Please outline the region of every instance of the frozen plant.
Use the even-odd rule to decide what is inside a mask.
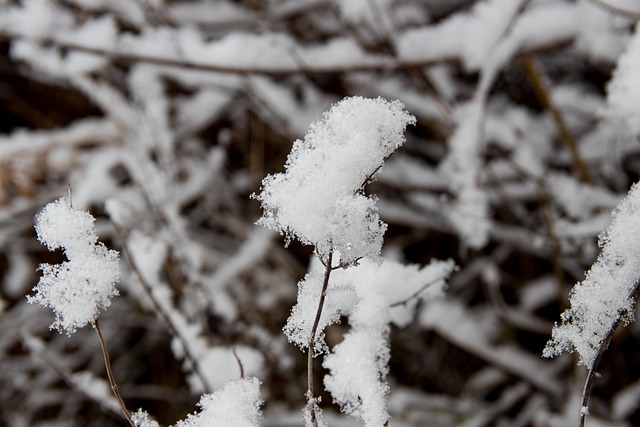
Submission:
[[[95,219],[89,212],[73,209],[69,201],[63,198],[48,204],[36,218],[36,230],[39,241],[52,251],[63,247],[67,261],[57,265],[43,264],[39,266],[43,273],[34,289],[36,295],[27,297],[29,303],[38,303],[53,310],[56,318],[50,327],[70,334],[89,323],[94,323],[98,317],[100,309],[105,309],[110,305],[112,297],[118,295],[115,285],[119,278],[119,256],[117,251],[107,249],[102,243],[98,242],[94,224]]]
[[[68,261],[58,265],[42,264],[39,268],[44,272],[34,290],[36,295],[27,297],[29,303],[36,303],[52,308],[56,317],[51,327],[70,334],[89,323],[94,327],[99,340],[110,385],[124,417],[132,427],[134,423],[118,391],[112,371],[108,353],[97,319],[100,309],[105,309],[110,305],[112,297],[119,294],[114,284],[119,280],[119,255],[117,251],[107,249],[98,239],[94,225],[95,219],[90,213],[74,209],[71,200],[71,188],[69,185],[69,201],[63,198],[48,204],[36,218],[36,231],[40,242],[46,245],[49,250],[63,248]]]
[[[385,380],[389,355],[388,343],[389,304],[380,288],[386,284],[364,280],[362,290],[350,283],[330,283],[331,272],[339,268],[355,267],[362,258],[369,271],[377,271],[386,224],[381,221],[377,213],[376,198],[365,194],[364,189],[394,151],[405,142],[404,132],[407,125],[415,123],[415,118],[407,112],[399,101],[390,102],[380,98],[349,97],[336,104],[318,121],[312,124],[303,141],[295,141],[285,166],[285,172],[268,176],[263,181],[262,193],[254,197],[262,202],[264,213],[258,223],[284,234],[288,240],[295,238],[304,244],[313,245],[325,272],[311,272],[299,284],[298,301],[284,329],[289,340],[308,352],[306,426],[323,426],[313,384],[313,356],[329,351],[323,339],[323,331],[326,326],[337,321],[341,315],[349,315],[353,328],[324,365],[333,373],[324,380],[327,388],[345,412],[358,417],[368,426],[384,426],[389,419],[385,400],[388,388]]]
[[[566,351],[578,353],[580,364],[588,367],[589,373],[583,394],[582,408],[587,408],[588,397],[597,365],[612,338],[617,327],[621,322],[626,324],[633,320],[636,301],[640,290],[640,260],[637,255],[640,251],[640,222],[638,216],[640,209],[640,186],[636,183],[630,190],[628,195],[613,212],[612,222],[608,229],[599,236],[599,244],[602,250],[598,258],[587,274],[585,280],[575,285],[570,296],[571,307],[561,315],[562,323],[554,325],[552,337],[543,352],[544,357],[554,357]],[[582,426],[587,412],[581,409],[579,417]]]
[[[330,253],[336,251],[340,253],[340,263],[351,264],[364,257],[378,258],[386,226],[378,216],[375,197],[364,195],[364,186],[371,181],[386,159],[405,142],[404,131],[406,126],[415,123],[415,118],[404,110],[403,104],[398,101],[390,102],[380,98],[349,97],[336,104],[318,121],[312,124],[304,139],[295,141],[286,163],[285,172],[267,176],[263,181],[262,192],[255,197],[261,202],[264,213],[258,223],[283,234],[289,239],[295,238],[305,244],[313,245],[321,259],[326,262]]]

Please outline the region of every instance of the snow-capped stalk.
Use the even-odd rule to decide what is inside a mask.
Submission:
[[[124,402],[119,392],[113,373],[109,355],[107,347],[100,329],[97,317],[92,321],[92,325],[97,334],[103,356],[107,375],[111,389],[124,417],[132,427],[136,427]],[[72,193],[72,188],[69,181],[67,185],[68,190],[69,208],[73,210]]]
[[[588,399],[596,373],[596,369],[616,330],[621,323],[627,324],[634,320],[634,315],[637,299],[640,293],[640,259],[636,256],[640,250],[640,224],[637,215],[640,210],[640,184],[635,183],[626,197],[613,212],[612,221],[608,229],[599,236],[599,244],[602,248],[600,255],[587,274],[585,280],[575,285],[570,296],[571,307],[561,315],[562,323],[554,326],[551,339],[543,351],[544,357],[554,357],[566,351],[579,353],[578,364],[588,367],[588,374],[583,391],[578,426],[583,427],[588,410]]]
[[[94,319],[92,325],[96,332],[99,340],[102,353],[109,382],[113,393],[119,405],[123,415],[132,427],[136,427],[136,425],[133,421],[129,412],[119,392],[113,373],[107,348],[99,326],[98,319]]]
[[[379,218],[375,196],[366,195],[364,188],[372,180],[392,153],[405,142],[404,132],[407,125],[415,123],[415,118],[406,111],[400,102],[352,97],[338,102],[319,120],[312,124],[304,139],[295,141],[285,165],[285,172],[267,176],[263,181],[261,193],[253,196],[262,203],[263,215],[257,223],[279,232],[288,240],[297,239],[302,243],[312,245],[324,268],[324,273],[311,272],[298,284],[298,301],[284,329],[290,341],[307,351],[307,404],[305,408],[305,425],[315,427],[324,425],[314,390],[313,371],[314,355],[330,352],[324,340],[324,328],[337,320],[340,311],[348,313],[357,302],[357,295],[344,289],[350,295],[338,309],[331,289],[330,276],[334,269],[355,266],[361,260],[368,259],[379,262],[386,224]],[[371,372],[383,378],[386,371],[374,364]],[[356,404],[355,416],[362,415],[361,408]],[[381,386],[377,389],[383,396],[387,389]]]
[[[307,378],[308,382],[307,399],[307,407],[311,418],[311,422],[314,427],[318,427],[316,412],[317,403],[314,393],[314,389],[313,376],[314,344],[323,309],[332,268],[333,251],[330,251],[327,256],[327,260],[322,260],[325,268],[321,292],[315,317],[311,330],[308,343],[307,354]]]
[[[588,414],[588,403],[592,387],[597,374],[596,370],[603,355],[610,343],[620,323],[628,319],[629,313],[624,312],[619,314],[617,319],[612,326],[603,340],[592,363],[589,367],[582,394],[580,411],[579,412],[579,427],[584,427],[586,418]],[[637,301],[637,299],[640,294],[640,279],[636,283],[630,298],[634,301]]]
[[[68,201],[62,198],[47,205],[37,217],[36,224],[36,232],[41,243],[46,244],[49,250],[63,248],[68,261],[58,265],[41,264],[40,268],[43,274],[34,290],[36,295],[27,297],[29,303],[38,303],[52,308],[56,316],[55,322],[49,327],[72,334],[79,328],[89,324],[96,330],[102,353],[109,382],[113,393],[124,417],[132,427],[136,427],[119,392],[113,373],[107,348],[98,323],[99,308],[106,309],[110,304],[112,296],[119,295],[115,285],[119,278],[118,252],[108,249],[98,241],[94,223],[95,219],[87,212],[74,209],[72,199],[72,188],[68,182]]]

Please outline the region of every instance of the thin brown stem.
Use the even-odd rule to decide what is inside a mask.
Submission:
[[[123,415],[132,427],[135,427],[135,424],[131,418],[130,413],[127,408],[120,394],[113,374],[110,360],[107,348],[99,326],[98,320],[96,318],[93,322],[93,326],[97,333],[103,355],[104,361],[109,382],[113,393],[119,405]]]
[[[245,377],[244,368],[243,364],[237,353],[236,348],[235,346],[232,346],[232,352],[235,359],[238,365],[240,374],[240,378],[244,378]]]
[[[585,383],[582,394],[581,405],[579,412],[579,427],[584,427],[586,418],[588,414],[588,403],[590,395],[597,373],[596,369],[605,351],[609,346],[614,335],[619,325],[628,318],[628,313],[619,313],[618,317],[601,343],[595,358],[592,364],[589,368],[588,374]],[[634,301],[634,305],[640,293],[640,280],[638,280],[629,298]]]
[[[313,363],[315,340],[321,317],[326,296],[330,276],[332,269],[332,264],[333,252],[330,251],[326,261],[322,260],[325,268],[322,287],[316,315],[312,326],[308,343],[307,356],[307,378],[308,382],[307,399],[307,406],[310,413],[312,425],[316,427],[318,426],[316,411],[316,407],[317,403],[314,394],[313,369]]]
[[[416,298],[429,287],[445,279],[445,277],[441,277],[430,281],[423,285],[422,287],[406,298],[391,304],[389,307],[396,307],[406,305],[411,301]]]
[[[586,165],[579,152],[577,143],[565,122],[564,118],[555,104],[550,94],[541,72],[533,58],[530,54],[523,54],[522,59],[523,67],[538,99],[544,108],[548,110],[551,114],[558,130],[561,139],[571,156],[574,167],[582,181],[586,183],[591,183],[593,182]]]

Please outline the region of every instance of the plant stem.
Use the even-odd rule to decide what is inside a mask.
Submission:
[[[135,424],[131,418],[130,414],[118,390],[113,374],[109,356],[108,351],[101,332],[98,321],[97,319],[93,321],[93,326],[97,333],[103,355],[104,361],[109,382],[112,390],[117,401],[119,405],[123,415],[132,427],[135,427]]]
[[[584,427],[586,416],[589,414],[587,410],[590,393],[597,373],[596,369],[605,351],[608,347],[620,323],[626,318],[625,313],[620,313],[617,319],[614,323],[601,343],[596,356],[591,366],[590,366],[583,390],[579,415],[578,427]],[[634,307],[640,292],[640,280],[638,280],[629,298],[634,301]]]
[[[333,253],[331,250],[325,263],[325,268],[323,282],[318,307],[308,342],[307,363],[308,384],[307,397],[307,406],[310,412],[312,425],[316,427],[318,426],[316,413],[316,402],[314,394],[313,373],[313,361],[315,340],[326,296],[330,276],[332,269],[332,261]]]
[[[554,102],[538,67],[531,54],[524,54],[522,57],[522,62],[524,69],[538,99],[544,108],[550,112],[558,130],[560,138],[569,152],[573,162],[573,166],[582,181],[586,183],[593,183],[586,164],[580,154],[577,143],[573,135],[570,131],[564,118]]]

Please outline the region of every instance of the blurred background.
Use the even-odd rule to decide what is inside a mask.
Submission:
[[[388,225],[382,255],[405,263],[425,265],[432,259],[454,259],[458,266],[443,300],[412,305],[407,323],[392,328],[389,408],[394,426],[574,426],[586,370],[571,355],[549,360],[540,357],[552,327],[569,304],[567,295],[598,256],[597,236],[610,222],[611,212],[638,178],[640,167],[637,108],[640,83],[633,84],[640,68],[639,4],[631,0],[190,0],[0,0],[0,426],[124,426],[110,393],[98,342],[89,327],[69,336],[48,329],[53,313],[25,301],[39,277],[38,264],[64,261],[62,252],[49,252],[35,240],[34,217],[46,203],[65,196],[70,182],[75,206],[94,214],[101,242],[121,252],[120,295],[100,318],[121,393],[130,409],[143,408],[167,426],[193,411],[201,393],[240,376],[234,350],[246,373],[261,379],[265,426],[300,426],[306,381],[306,358],[281,332],[296,298],[296,284],[307,272],[313,249],[293,242],[285,249],[283,238],[254,225],[261,214],[259,203],[251,198],[266,174],[282,171],[292,144],[334,103],[348,95],[399,99],[418,120],[407,132],[407,144],[393,155],[366,192],[378,195],[380,216]],[[601,363],[591,401],[589,426],[640,426],[640,331],[635,323],[617,332]],[[342,414],[325,394],[322,404],[330,426],[361,425]],[[339,342],[349,324],[342,323],[326,330],[330,347]],[[318,385],[325,373],[316,369]]]

